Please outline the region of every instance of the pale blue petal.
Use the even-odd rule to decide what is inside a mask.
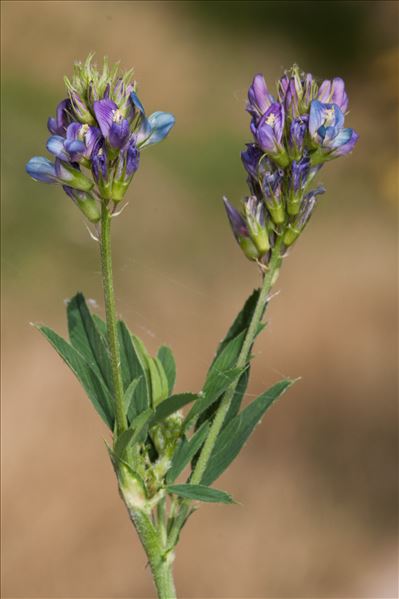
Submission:
[[[310,107],[309,122],[309,132],[312,138],[316,138],[318,129],[323,125],[325,118],[325,113],[326,105],[321,102],[317,100],[313,100]]]
[[[55,170],[55,165],[46,158],[41,156],[37,156],[30,159],[25,168],[27,173],[35,180],[46,183],[53,183],[57,182],[57,178]]]
[[[56,135],[52,135],[48,140],[46,146],[47,150],[55,156],[63,160],[67,161],[70,159],[68,154],[64,146],[65,139],[63,137]]]
[[[166,137],[173,126],[175,122],[175,118],[172,114],[158,111],[151,114],[148,118],[148,123],[150,127],[151,133],[143,143],[139,144],[142,147],[160,142]]]

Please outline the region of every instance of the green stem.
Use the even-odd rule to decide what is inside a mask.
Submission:
[[[154,527],[148,515],[144,512],[137,510],[133,511],[128,508],[129,514],[138,534],[147,555],[158,597],[158,599],[176,599],[176,593],[172,571],[173,558],[174,556],[173,552],[166,553],[166,549],[163,544],[158,532]]]
[[[269,294],[274,282],[282,261],[281,255],[282,235],[274,247],[268,269],[265,274],[262,287],[253,316],[243,343],[243,345],[237,361],[236,368],[242,368],[245,366],[258,329],[259,324],[262,318]],[[238,378],[227,390],[222,398],[209,432],[198,459],[190,481],[193,484],[199,484],[205,471],[215,445],[218,436],[222,428],[226,416],[231,404],[238,382]],[[189,513],[190,507],[190,503],[188,499],[183,504],[169,535],[169,543],[172,548],[177,541],[181,529]]]
[[[101,236],[100,241],[102,273],[105,305],[108,343],[111,361],[115,407],[115,439],[128,428],[124,407],[123,386],[120,367],[120,355],[112,271],[111,244],[111,214],[105,201],[103,199],[101,215]],[[167,536],[166,529],[165,500],[161,500],[158,510],[158,517],[157,528],[155,528],[149,516],[143,511],[131,509],[125,499],[125,503],[128,509],[130,517],[135,527],[148,558],[155,586],[157,590],[158,599],[175,599],[176,595],[172,572],[173,552],[168,552],[166,546]]]
[[[115,421],[116,437],[127,429],[127,422],[124,408],[123,391],[123,387],[120,368],[120,358],[119,345],[116,322],[115,298],[114,294],[112,270],[111,245],[111,215],[106,204],[103,199],[102,203],[101,220],[101,233],[100,244],[102,273],[107,329],[107,333],[111,362],[114,393],[115,409]]]

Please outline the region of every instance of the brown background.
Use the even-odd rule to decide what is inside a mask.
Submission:
[[[319,77],[344,76],[350,97],[349,123],[361,133],[354,155],[328,164],[319,178],[329,189],[303,238],[286,261],[268,315],[268,329],[259,341],[248,397],[252,397],[284,375],[303,379],[271,410],[236,463],[217,484],[243,503],[239,506],[202,506],[184,529],[175,565],[180,598],[377,599],[397,597],[397,415],[395,395],[397,347],[395,205],[397,190],[397,2],[3,2],[3,380],[3,597],[39,598],[152,597],[153,593],[143,554],[120,501],[103,441],[107,433],[73,376],[29,323],[42,321],[65,334],[64,300],[81,289],[102,308],[97,246],[89,237],[78,212],[58,188],[33,183],[23,172],[28,157],[45,152],[46,120],[64,94],[62,76],[91,50],[135,68],[141,97],[148,111],[170,110],[178,121],[168,141],[143,153],[142,165],[129,194],[129,206],[114,225],[114,259],[119,312],[153,352],[162,342],[173,346],[178,365],[177,390],[199,390],[218,341],[258,279],[256,269],[242,257],[227,227],[220,200],[224,192],[236,203],[245,192],[245,178],[238,154],[249,137],[249,119],[244,110],[246,89],[254,73],[262,70],[271,84],[294,61]]]

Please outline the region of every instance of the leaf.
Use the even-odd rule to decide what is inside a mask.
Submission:
[[[157,356],[161,363],[163,367],[168,383],[169,394],[171,394],[175,383],[176,375],[176,367],[175,362],[172,351],[168,346],[161,346],[158,351]]]
[[[103,338],[99,332],[93,320],[82,293],[77,293],[69,302],[67,308],[68,330],[71,343],[86,360],[93,369],[103,380],[111,392],[113,391],[112,372],[109,355]]]
[[[188,442],[185,437],[173,456],[171,466],[166,475],[166,481],[170,483],[174,482],[184,469],[190,462],[199,450],[205,440],[209,430],[209,423],[204,423],[201,427],[192,437]]]
[[[168,395],[168,382],[161,363],[158,358],[154,358],[148,357],[149,377],[150,378],[151,390],[152,404],[155,409]]]
[[[286,389],[292,385],[295,381],[287,379],[279,382],[257,398],[235,417],[230,422],[221,432],[218,437],[206,469],[201,480],[202,484],[208,485],[215,481],[226,469],[236,457],[259,422],[268,408]]]
[[[245,329],[234,338],[230,340],[218,354],[212,364],[208,372],[205,384],[205,386],[210,383],[213,376],[217,375],[220,371],[224,371],[235,367],[238,358],[242,347],[246,332]]]
[[[117,457],[122,457],[128,446],[144,442],[148,430],[149,422],[153,414],[152,409],[147,409],[135,418],[130,427],[119,436],[114,447],[114,452]]]
[[[125,390],[133,380],[142,376],[144,380],[137,386],[141,389],[140,402],[142,409],[146,409],[150,404],[150,392],[148,378],[148,367],[144,360],[142,355],[138,353],[136,344],[133,337],[124,322],[120,320],[117,325],[120,345],[122,378]]]
[[[142,377],[138,377],[132,381],[131,382],[124,393],[124,398],[125,414],[128,415],[130,407],[131,402],[134,400],[134,396],[136,388],[140,381]]]
[[[242,309],[237,316],[224,338],[219,345],[215,359],[222,351],[231,340],[244,331],[246,331],[252,319],[260,293],[260,289],[255,289],[246,301]]]
[[[245,370],[243,369],[234,368],[229,370],[219,372],[212,377],[208,384],[204,387],[204,391],[199,395],[197,400],[183,422],[183,430],[185,430],[194,423],[196,419],[212,405],[243,372]]]
[[[113,430],[114,420],[112,398],[107,388],[91,367],[76,349],[48,327],[39,325],[35,325],[38,330],[45,336],[61,357],[74,373],[82,385],[89,397],[94,407],[106,424]]]
[[[132,396],[128,410],[127,417],[128,415],[128,421],[132,422],[135,417],[149,407],[149,402],[148,387],[144,376],[140,376],[137,384],[132,392]]]
[[[246,391],[250,375],[250,366],[243,373],[238,382],[229,408],[226,415],[223,425],[225,428],[229,422],[237,415],[240,409],[241,404]]]
[[[97,314],[92,314],[92,317],[95,324],[99,333],[104,337],[105,341],[107,337],[107,329],[106,322],[100,318]]]
[[[198,395],[191,393],[184,393],[180,394],[174,395],[163,401],[157,406],[151,425],[164,420],[169,416],[177,411],[189,403],[197,401]]]
[[[166,488],[167,492],[171,494],[175,494],[181,497],[193,500],[197,500],[207,502],[216,502],[228,504],[234,503],[234,501],[228,493],[203,485],[185,484],[178,484],[176,485],[168,485]]]
[[[208,372],[207,379],[211,377],[213,372],[219,368],[221,369],[228,366],[234,367],[241,351],[246,334],[254,313],[259,296],[260,290],[256,289],[247,300],[243,308],[236,318],[225,337],[219,345],[214,359]],[[236,393],[234,399],[226,418],[225,423],[231,419],[231,415],[235,415],[239,410],[244,393],[246,389],[241,387],[241,397]],[[201,415],[196,424],[197,429],[205,420],[211,420],[219,407],[220,401],[218,400],[213,403],[209,409]],[[267,326],[263,323],[259,323],[255,337]],[[245,382],[248,383],[249,373],[248,376],[242,379],[241,384],[243,386]],[[252,346],[251,346],[247,362],[250,363]]]

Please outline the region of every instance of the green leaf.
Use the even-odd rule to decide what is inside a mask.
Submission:
[[[219,345],[215,359],[222,351],[230,341],[242,332],[247,330],[252,319],[260,293],[260,289],[255,289],[246,301],[242,309],[232,324],[225,337]]]
[[[166,481],[169,483],[173,483],[196,454],[199,450],[204,442],[209,430],[210,425],[207,421],[201,427],[192,437],[189,441],[184,436],[182,442],[173,455],[171,466],[166,475]]]
[[[235,380],[243,373],[244,369],[235,368],[225,371],[220,371],[214,374],[204,387],[204,391],[199,395],[197,400],[186,417],[183,423],[183,430],[185,430],[194,423],[197,418],[203,413],[216,401],[220,398],[220,397]]]
[[[132,392],[132,395],[127,414],[129,422],[132,422],[135,417],[149,407],[149,400],[148,387],[144,376],[139,376],[137,384]]]
[[[171,394],[175,383],[176,375],[176,367],[175,362],[172,351],[169,347],[165,346],[161,346],[158,351],[157,356],[161,363],[163,367],[168,383],[169,394]]]
[[[131,382],[124,393],[124,398],[125,414],[128,415],[131,403],[134,401],[134,396],[137,386],[139,383],[142,377],[138,377],[132,381]]]
[[[113,430],[114,420],[112,398],[108,390],[105,385],[85,359],[77,350],[57,334],[49,328],[41,325],[35,325],[38,330],[45,336],[61,357],[74,373],[82,385],[89,397],[94,407],[106,424]]]
[[[181,484],[169,485],[166,488],[167,492],[171,494],[175,494],[181,497],[193,500],[197,500],[207,502],[216,502],[228,504],[234,503],[234,501],[228,493],[203,485]]]
[[[231,420],[229,424],[223,429],[218,437],[206,469],[201,480],[202,484],[209,485],[221,475],[236,457],[244,445],[256,426],[260,421],[266,411],[275,400],[280,397],[285,390],[292,385],[295,381],[287,379],[279,382],[256,399],[239,414]]]
[[[260,290],[256,289],[247,300],[243,308],[236,318],[232,326],[219,346],[214,359],[208,372],[207,381],[213,376],[213,373],[219,369],[235,366],[239,355],[258,300]],[[239,385],[241,391],[235,395],[226,418],[225,423],[229,421],[239,410],[246,388],[245,383],[248,383],[249,375],[241,378]],[[197,429],[204,421],[212,419],[220,404],[220,398],[211,405],[201,416],[198,420],[196,425]],[[265,328],[266,324],[259,323],[255,337]],[[250,363],[252,346],[251,346],[248,359]]]
[[[137,345],[137,338],[133,337],[124,322],[120,320],[117,325],[120,345],[122,378],[125,390],[135,378],[143,377],[143,381],[138,386],[141,392],[139,397],[141,402],[136,407],[138,411],[142,411],[150,405],[150,391],[148,377],[148,366],[141,352],[138,352]]]
[[[224,371],[232,368],[235,366],[241,350],[245,336],[247,330],[244,330],[224,345],[223,349],[218,353],[209,370],[207,376],[205,386],[210,383],[211,379],[221,371]]]
[[[118,438],[114,448],[115,456],[122,457],[128,446],[144,442],[146,437],[149,425],[149,422],[153,414],[152,409],[147,409],[135,418],[128,429],[121,434]]]
[[[155,409],[168,395],[168,382],[161,363],[158,358],[154,358],[148,357],[148,363],[150,379],[151,389],[152,404]]]
[[[95,324],[99,332],[103,337],[106,341],[107,335],[107,329],[106,322],[100,318],[97,314],[92,314],[92,317]]]
[[[99,332],[93,320],[82,293],[77,293],[69,302],[67,308],[68,330],[71,343],[86,360],[92,368],[103,380],[111,392],[113,389],[111,364],[108,352],[102,336]]]
[[[241,376],[239,380],[230,405],[223,424],[223,427],[226,427],[229,422],[237,415],[240,409],[241,404],[247,388],[250,375],[250,367],[248,367]]]
[[[164,420],[169,416],[177,411],[189,403],[196,401],[198,397],[198,395],[191,393],[183,393],[181,394],[173,395],[163,401],[157,406],[151,425]]]

